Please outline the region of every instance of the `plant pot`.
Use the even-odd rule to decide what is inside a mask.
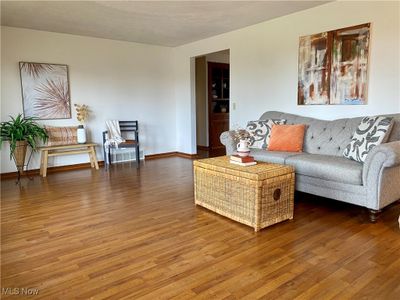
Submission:
[[[77,141],[79,144],[83,144],[86,143],[86,136],[85,127],[84,129],[83,125],[79,125],[77,131]]]
[[[27,147],[28,145],[27,141],[17,141],[15,150],[13,154],[13,158],[14,158],[17,169],[19,172],[23,172],[25,163],[25,159],[27,151]]]

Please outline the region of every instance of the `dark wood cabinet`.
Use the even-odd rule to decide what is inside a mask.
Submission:
[[[209,131],[209,144],[210,150],[222,149],[224,146],[220,142],[219,138],[222,132],[229,130],[229,111],[230,107],[229,102],[229,92],[230,88],[229,75],[229,64],[208,62],[208,97]]]

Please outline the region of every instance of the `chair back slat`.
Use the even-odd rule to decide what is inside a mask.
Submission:
[[[138,121],[119,121],[120,128],[121,132],[132,131],[137,131],[138,129]]]

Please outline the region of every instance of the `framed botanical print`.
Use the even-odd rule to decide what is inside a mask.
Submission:
[[[71,110],[68,66],[60,64],[37,63],[31,62],[19,62],[24,114],[25,117],[35,117],[39,119],[67,119],[71,118]]]

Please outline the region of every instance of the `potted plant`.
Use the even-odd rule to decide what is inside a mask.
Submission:
[[[30,117],[24,118],[21,113],[15,118],[10,115],[10,121],[0,123],[0,145],[2,145],[3,141],[9,141],[10,147],[10,159],[14,158],[15,162],[18,172],[22,172],[25,164],[25,158],[27,150],[28,144],[34,152],[37,148],[37,140],[42,140],[44,144],[47,140],[48,136],[44,128],[35,122],[35,118]]]

